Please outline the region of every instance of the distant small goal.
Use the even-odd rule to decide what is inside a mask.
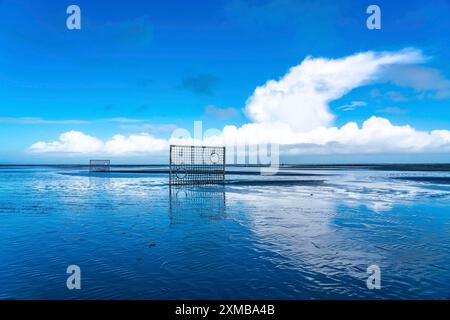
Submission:
[[[110,170],[111,165],[110,160],[90,160],[89,170],[92,172],[109,172]]]
[[[170,145],[169,174],[169,185],[188,185],[211,184],[223,184],[225,181],[225,147],[199,146],[186,146]]]

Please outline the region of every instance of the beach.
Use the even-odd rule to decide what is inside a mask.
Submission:
[[[134,166],[112,167],[112,172],[90,172],[83,166],[12,166],[0,166],[0,299],[450,299],[450,173],[446,165],[410,166],[399,165],[391,166],[284,166],[275,176],[260,176],[257,167],[228,167],[225,185],[169,187],[166,166]],[[68,265],[79,265],[82,276],[82,289],[70,291],[66,286]],[[381,271],[381,289],[369,290],[367,286],[367,267],[378,265]]]

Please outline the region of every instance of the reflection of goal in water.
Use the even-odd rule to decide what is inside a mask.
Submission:
[[[197,221],[200,219],[206,219],[210,221],[214,221],[224,219],[226,215],[226,210],[225,191],[223,185],[209,186],[192,186],[181,185],[177,186],[169,186],[169,215],[171,224],[188,223]]]
[[[191,146],[180,146],[170,145],[170,152],[169,185],[184,185],[207,184],[222,184],[225,180],[225,147]]]
[[[91,172],[109,172],[110,170],[110,160],[90,160],[90,164],[89,169]]]

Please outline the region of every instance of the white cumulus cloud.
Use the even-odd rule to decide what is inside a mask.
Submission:
[[[163,139],[158,139],[148,134],[144,133],[127,136],[119,135],[113,136],[110,140],[104,141],[78,131],[69,131],[61,135],[57,141],[47,142],[42,141],[35,143],[30,147],[30,151],[34,153],[63,153],[96,154],[119,155],[146,153],[154,153],[159,152],[167,148],[167,141]]]
[[[105,142],[105,146],[104,150],[106,154],[115,154],[119,155],[126,154],[151,153],[155,153],[163,150],[167,148],[167,140],[161,139],[157,139],[151,135],[144,133],[139,134],[127,136],[120,135],[116,135],[111,139]]]
[[[363,85],[386,81],[387,69],[400,65],[412,65],[428,61],[419,50],[406,49],[398,52],[363,52],[339,59],[307,58],[297,66],[293,67],[280,80],[271,80],[256,89],[247,101],[245,108],[246,113],[253,122],[240,126],[228,125],[217,133],[196,141],[189,137],[164,139],[157,138],[147,133],[114,136],[108,140],[104,141],[78,131],[70,131],[61,135],[58,140],[51,142],[37,142],[31,146],[31,151],[37,153],[87,153],[107,155],[157,154],[167,150],[169,144],[190,144],[194,142],[210,145],[253,145],[265,143],[278,144],[283,152],[290,154],[344,154],[407,153],[435,153],[450,152],[450,131],[442,130],[420,131],[408,125],[395,125],[387,119],[373,116],[361,124],[350,122],[340,127],[333,126],[334,115],[329,111],[329,103],[342,97],[352,90]],[[352,107],[363,106],[364,102],[353,102]]]
[[[280,144],[285,152],[292,154],[360,154],[391,153],[395,154],[427,152],[432,153],[450,151],[450,131],[446,130],[420,131],[408,125],[400,126],[392,124],[388,119],[373,116],[360,126],[354,122],[350,122],[341,127],[318,127],[307,132],[299,132],[291,128],[288,124],[280,123],[257,123],[247,124],[241,127],[231,126],[226,126],[221,134],[204,139],[203,143],[210,145],[246,145],[269,144]],[[193,139],[186,139],[175,142],[180,143],[193,143]]]
[[[38,142],[32,145],[30,148],[32,152],[41,153],[95,153],[101,151],[103,145],[102,141],[94,137],[90,136],[78,131],[69,131],[69,132],[62,133],[57,141],[49,142]]]
[[[398,52],[385,52],[381,53],[371,52],[360,53],[339,59],[307,58],[299,65],[291,68],[288,73],[279,80],[271,80],[262,86],[256,88],[252,96],[248,99],[245,109],[250,119],[258,123],[274,122],[279,121],[288,124],[297,131],[307,131],[322,126],[329,126],[334,118],[329,110],[328,105],[331,101],[339,99],[352,90],[377,79],[384,67],[399,64],[406,64],[419,63],[426,60],[419,50],[409,49]]]

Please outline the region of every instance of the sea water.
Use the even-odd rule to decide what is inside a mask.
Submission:
[[[165,171],[146,173],[90,173],[80,167],[24,167],[0,166],[0,299],[380,299],[450,299],[450,175],[443,171],[390,171],[356,167],[332,168],[284,168],[279,176],[260,176],[256,174],[244,174],[243,169],[227,175],[227,182],[224,186],[169,187]],[[68,265],[78,265],[81,271],[81,290],[69,290],[66,285]],[[369,290],[367,268],[373,265],[380,267],[381,289]]]

